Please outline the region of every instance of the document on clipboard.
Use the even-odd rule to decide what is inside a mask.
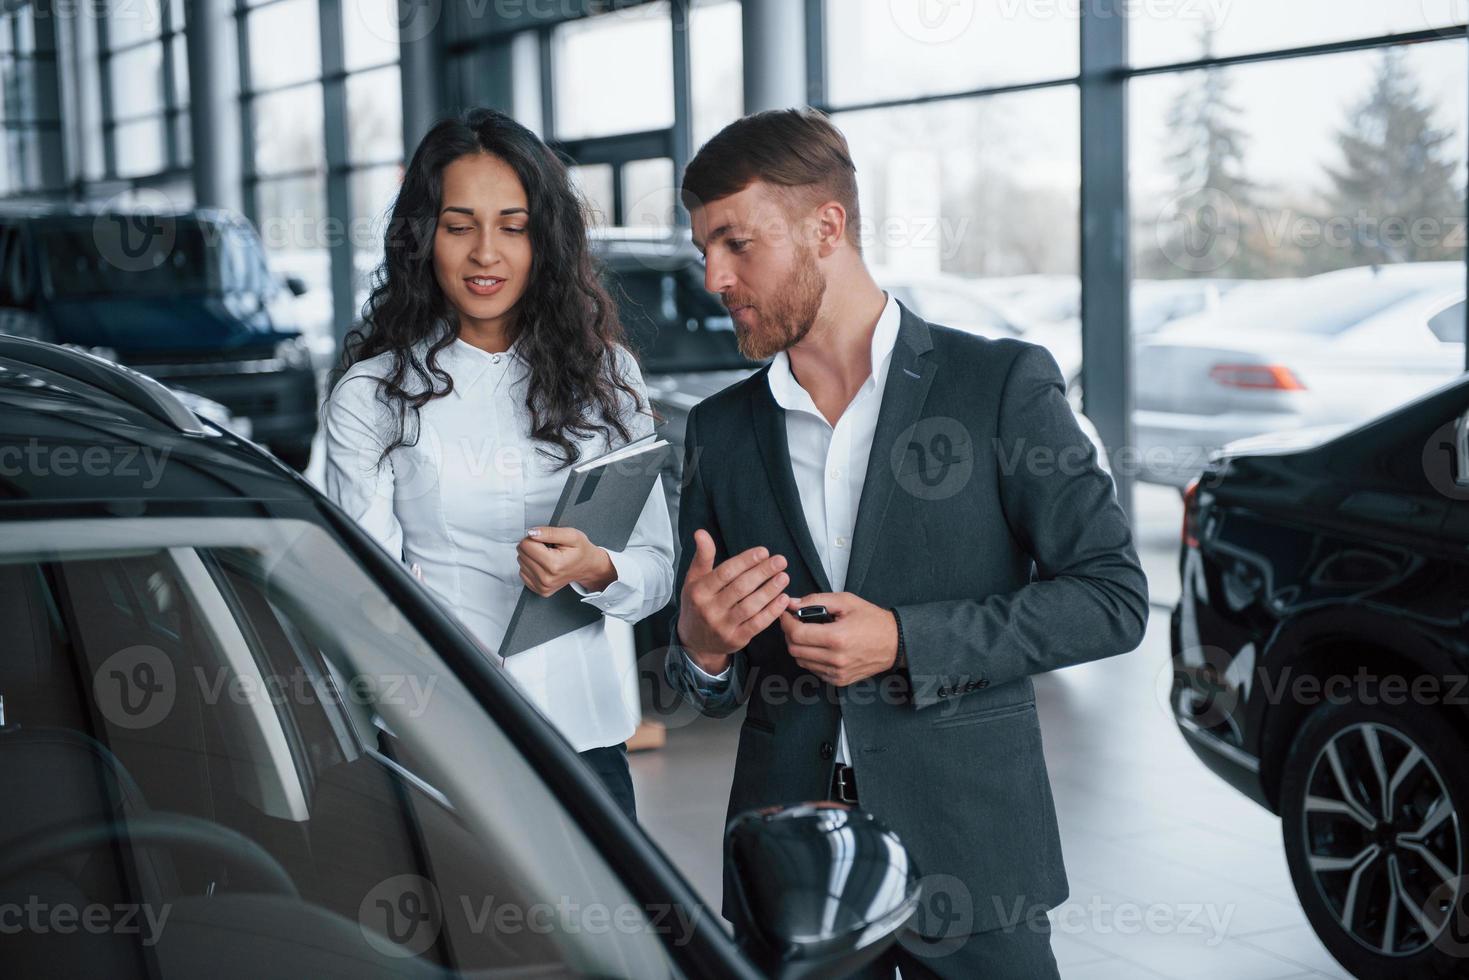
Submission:
[[[671,450],[667,441],[652,435],[571,468],[548,525],[578,528],[596,545],[614,552],[625,548]],[[586,602],[569,584],[547,598],[523,587],[498,652],[507,658],[600,620],[603,612]]]

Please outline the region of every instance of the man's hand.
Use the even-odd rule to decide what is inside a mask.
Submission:
[[[712,538],[703,528],[694,532],[695,554],[688,569],[681,594],[677,635],[681,644],[701,669],[713,675],[722,672],[728,665],[729,658],[785,612],[790,598],[782,591],[790,579],[784,571],[786,559],[781,555],[770,556],[766,547],[751,548],[714,566],[715,546]]]
[[[520,576],[525,585],[538,595],[549,597],[573,581],[592,592],[601,591],[617,579],[616,571],[607,552],[590,541],[583,532],[574,528],[538,527],[531,529],[517,547]]]
[[[791,654],[798,664],[834,686],[843,687],[891,669],[895,663],[898,645],[897,623],[893,613],[850,593],[821,593],[803,597],[790,603],[791,610],[781,616],[781,625]],[[827,624],[804,624],[794,616],[794,609],[815,604],[823,605],[836,617],[835,622]]]

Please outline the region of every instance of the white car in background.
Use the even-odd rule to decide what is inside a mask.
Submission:
[[[1182,487],[1205,467],[1211,452],[1234,440],[1271,432],[1357,423],[1395,407],[1465,371],[1465,271],[1462,263],[1444,261],[1355,268],[1243,291],[1225,301],[1216,312],[1180,320],[1138,343],[1134,365],[1136,443],[1142,480]]]

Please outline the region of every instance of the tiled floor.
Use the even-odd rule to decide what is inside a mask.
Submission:
[[[1138,978],[1257,980],[1272,978],[1347,977],[1312,934],[1292,890],[1281,847],[1278,820],[1212,776],[1181,741],[1158,691],[1168,685],[1167,611],[1156,604],[1144,646],[1129,655],[1036,678],[1048,765],[1059,812],[1072,897],[1053,914],[1054,949],[1066,980],[1132,980]],[[632,757],[640,815],[649,832],[712,905],[718,907],[720,840],[739,719],[699,720],[671,731],[666,749]],[[1177,597],[1176,555],[1179,509],[1176,493],[1146,486],[1138,492],[1139,544],[1157,604],[1171,604]]]

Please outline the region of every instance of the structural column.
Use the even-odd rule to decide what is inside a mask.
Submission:
[[[792,0],[742,0],[744,106],[747,113],[770,109],[805,105],[807,100],[806,53],[806,5]]]
[[[242,130],[240,118],[238,44],[233,0],[188,0],[186,40],[190,99],[189,116],[192,156],[192,173],[195,198],[198,205],[244,211]]]
[[[1132,364],[1129,308],[1130,276],[1126,87],[1127,37],[1126,0],[1094,0],[1081,6],[1081,63],[1080,86],[1081,138],[1081,245],[1082,327],[1084,410],[1098,430],[1110,456],[1119,503],[1132,520],[1135,465],[1132,417]]]
[[[447,5],[425,3],[420,0],[398,0],[400,43],[400,72],[402,96],[402,130],[405,162],[411,159],[414,150],[444,109],[443,97],[443,83],[445,60],[442,43],[443,33],[443,18],[448,15]]]

